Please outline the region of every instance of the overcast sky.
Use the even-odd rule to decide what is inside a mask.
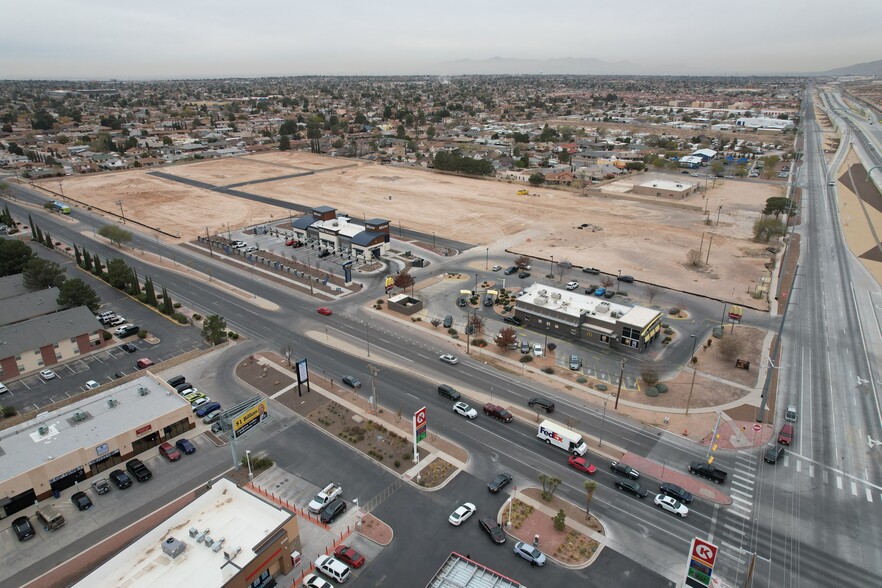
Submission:
[[[764,73],[816,71],[882,59],[879,25],[882,20],[882,0],[742,0],[737,2],[650,0],[619,2],[588,0],[562,2],[474,0],[364,0],[358,1],[246,0],[3,0],[5,24],[0,40],[0,78],[31,79],[148,79],[318,74],[402,74],[437,73],[439,63],[465,59],[481,60],[496,57],[528,59],[593,58],[609,62],[628,62],[649,68],[680,64],[707,73]]]

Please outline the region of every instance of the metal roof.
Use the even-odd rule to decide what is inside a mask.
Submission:
[[[295,220],[292,224],[293,228],[298,229],[306,229],[315,223],[320,221],[308,215],[304,215]]]
[[[0,327],[0,358],[4,358],[17,356],[24,352],[32,351],[47,345],[53,345],[59,341],[97,332],[100,327],[100,323],[87,307],[83,306],[35,318],[14,324]]]
[[[351,241],[353,245],[367,246],[374,240],[379,237],[385,237],[384,233],[373,232],[369,231],[363,231],[351,237]]]
[[[523,584],[496,572],[474,561],[454,552],[447,559],[429,583],[426,588],[526,588]]]
[[[30,291],[23,285],[23,277],[21,273],[0,277],[0,300],[1,300],[28,293]]]

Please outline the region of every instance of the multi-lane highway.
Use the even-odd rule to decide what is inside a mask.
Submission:
[[[738,585],[767,586],[882,586],[882,480],[879,467],[882,449],[867,442],[882,437],[879,403],[880,316],[882,312],[882,289],[848,249],[841,229],[840,208],[834,186],[829,186],[843,157],[835,154],[828,168],[819,127],[808,94],[804,112],[805,149],[798,184],[802,188],[800,265],[783,334],[783,354],[778,366],[778,425],[786,403],[796,405],[799,414],[794,442],[783,462],[773,466],[758,460],[753,470],[754,476],[746,488],[732,487],[733,493],[750,499],[745,513],[729,512],[713,530],[715,539],[723,545],[724,576]],[[853,138],[867,145],[862,129],[842,117],[844,145]]]

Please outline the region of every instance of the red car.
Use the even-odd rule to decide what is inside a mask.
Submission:
[[[181,455],[180,451],[169,443],[165,442],[159,446],[159,453],[170,461],[175,461],[180,459]]]
[[[365,557],[346,545],[339,545],[334,552],[334,557],[342,561],[355,569],[360,568],[365,562]]]
[[[568,459],[568,464],[576,470],[584,472],[588,474],[594,474],[596,471],[596,467],[585,459],[581,457],[571,456]]]
[[[322,315],[329,316],[332,314],[332,310],[326,307],[321,307],[317,309],[317,312]]]
[[[290,238],[286,240],[285,245],[287,246],[291,246],[295,244],[296,243],[296,239],[292,238]]]

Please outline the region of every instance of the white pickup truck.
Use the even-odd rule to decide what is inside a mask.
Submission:
[[[335,499],[342,495],[342,487],[338,484],[330,483],[319,492],[308,505],[308,508],[310,512],[317,514],[322,511],[324,507]]]

